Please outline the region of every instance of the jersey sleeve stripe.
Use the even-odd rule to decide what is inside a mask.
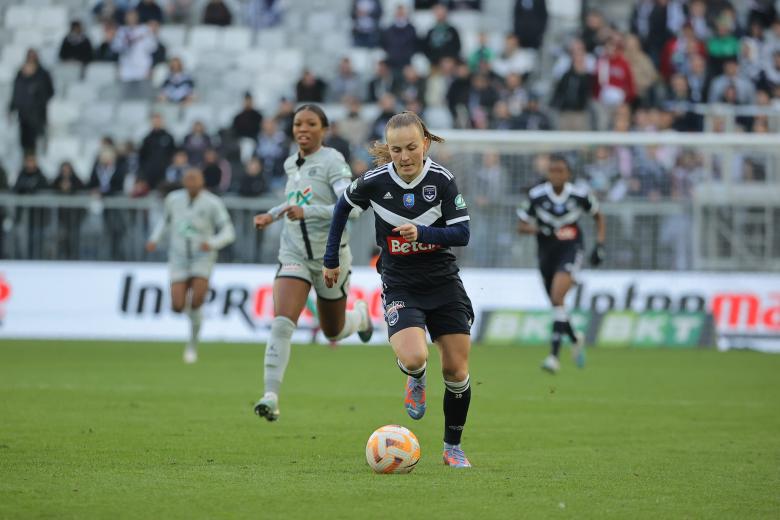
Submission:
[[[448,220],[446,220],[446,225],[453,225],[453,224],[465,221],[469,221],[470,220],[470,216],[466,215],[464,216],[463,216]]]
[[[530,216],[529,215],[525,210],[521,209],[517,209],[516,213],[518,218],[521,220],[528,222],[530,220]]]
[[[347,191],[344,191],[342,194],[347,202],[354,208],[356,209],[363,210],[359,206],[352,202],[347,193]]]
[[[442,167],[434,163],[430,165],[430,169],[439,173],[446,177],[449,180],[453,180],[454,176],[448,171]]]
[[[363,179],[366,180],[387,172],[388,171],[388,167],[387,165],[383,165],[382,167],[372,170],[370,170],[363,175]]]

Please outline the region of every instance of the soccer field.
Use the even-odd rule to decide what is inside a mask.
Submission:
[[[458,471],[441,465],[442,387],[436,354],[430,363],[428,415],[419,423],[409,420],[402,407],[403,381],[389,348],[301,346],[294,349],[282,397],[280,422],[270,424],[252,415],[252,403],[261,394],[262,352],[260,345],[205,344],[198,365],[182,365],[180,345],[95,342],[0,342],[0,518],[408,518],[626,518],[777,518],[780,513],[780,357],[749,352],[619,350],[590,351],[588,368],[579,372],[568,361],[557,377],[537,369],[545,350],[478,346],[472,356],[473,399],[463,445],[475,468]],[[364,445],[374,428],[391,423],[406,425],[419,436],[423,459],[410,475],[374,475],[365,464]]]

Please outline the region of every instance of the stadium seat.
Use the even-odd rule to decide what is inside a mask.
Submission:
[[[453,120],[449,109],[442,107],[429,107],[424,112],[424,118],[426,121],[428,126],[433,129],[450,129],[453,125]]]
[[[80,105],[72,101],[59,99],[53,99],[48,106],[48,116],[49,130],[54,134],[60,133],[67,134],[71,126],[79,119],[80,109]]]
[[[256,144],[253,139],[244,137],[240,139],[239,143],[240,149],[240,155],[242,162],[246,163],[254,154],[256,148]]]
[[[47,31],[56,32],[62,32],[67,30],[68,24],[68,17],[67,8],[60,6],[50,6],[46,8],[37,10],[34,20],[34,25]]]
[[[373,54],[370,49],[355,47],[348,49],[348,56],[352,65],[353,70],[358,74],[365,77],[372,77],[375,67],[375,63],[373,58]]]
[[[421,77],[427,77],[430,72],[430,62],[423,54],[417,53],[412,58],[411,64],[417,72]]]
[[[2,62],[9,64],[17,69],[23,64],[28,47],[12,44],[3,47],[2,52]]]
[[[101,101],[89,103],[84,105],[81,111],[81,115],[79,127],[79,132],[85,135],[101,135],[110,124],[114,116],[114,104],[109,102]]]
[[[187,29],[184,25],[161,25],[159,36],[162,42],[167,48],[178,47],[182,47],[186,45]]]
[[[182,115],[182,121],[187,128],[187,132],[195,121],[202,121],[209,133],[213,130],[214,116],[214,111],[211,105],[195,103],[184,108]]]
[[[271,58],[271,67],[275,70],[277,75],[289,75],[291,79],[297,80],[301,73],[304,67],[304,60],[301,49],[285,49],[274,52]]]
[[[149,119],[149,104],[144,101],[123,101],[118,105],[116,119],[119,123],[130,128],[134,128],[148,123]]]
[[[159,88],[164,82],[168,76],[169,72],[169,68],[167,63],[161,63],[156,65],[155,65],[152,71],[152,84],[155,88]]]
[[[449,20],[452,25],[457,28],[459,32],[466,31],[474,31],[478,32],[487,28],[484,26],[481,14],[477,12],[462,10],[449,13]]]
[[[433,12],[429,10],[419,10],[413,12],[410,17],[411,21],[420,37],[424,37],[435,24],[435,18]]]
[[[65,95],[65,99],[76,102],[80,104],[85,104],[93,102],[99,98],[99,86],[87,82],[82,83],[76,83],[68,85]]]
[[[257,47],[265,50],[274,50],[285,49],[287,46],[287,36],[284,29],[267,29],[258,32],[256,44]]]
[[[67,136],[61,137],[53,137],[49,139],[44,156],[49,160],[58,164],[64,160],[74,161],[80,154],[81,148],[79,139],[75,137]]]
[[[339,121],[345,118],[347,114],[347,110],[345,106],[339,103],[329,103],[320,105],[330,121]]]
[[[236,52],[243,51],[251,47],[252,37],[251,31],[245,27],[226,27],[222,33],[222,38],[219,47],[227,51]]]
[[[13,5],[8,7],[4,18],[4,26],[9,29],[17,30],[21,28],[27,28],[35,25],[36,8],[23,5]]]
[[[177,47],[175,48],[168,49],[168,57],[179,57],[183,64],[185,71],[190,72],[199,65],[199,51],[197,50],[186,47]]]
[[[254,75],[252,72],[256,67],[240,66],[239,68],[228,71],[221,77],[223,88],[225,90],[238,93],[248,90],[252,87]]]
[[[237,63],[239,69],[242,69],[247,72],[257,72],[265,69],[270,65],[269,52],[264,49],[251,49],[242,53],[238,56]]]
[[[51,1],[53,0],[24,0],[24,2],[25,6],[30,7],[44,7],[51,6],[54,2]],[[56,2],[59,3],[61,2]]]
[[[4,61],[0,61],[0,85],[8,85],[12,84],[14,80],[17,73],[18,66],[13,65],[9,62]],[[1,98],[4,100],[7,98]]]
[[[36,48],[42,45],[46,40],[44,32],[39,30],[33,30],[26,28],[21,28],[18,30],[12,31],[13,33],[12,39],[13,45],[21,47],[29,48],[31,47]]]
[[[112,63],[96,62],[92,62],[87,66],[85,76],[85,82],[97,87],[104,85],[116,83],[118,81],[116,65]]]
[[[165,123],[167,124],[179,121],[181,117],[182,109],[180,105],[173,103],[156,103],[152,105],[151,110],[153,113],[157,113],[161,115]]]
[[[216,116],[214,121],[218,128],[223,128],[230,127],[236,114],[241,110],[240,106],[237,102],[232,104],[227,104],[215,107]]]
[[[221,29],[214,26],[208,26],[203,25],[199,26],[195,26],[190,30],[187,48],[194,50],[211,50],[217,48],[219,39],[221,34]]]

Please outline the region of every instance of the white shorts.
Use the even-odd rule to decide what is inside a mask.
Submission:
[[[173,283],[184,282],[191,278],[202,278],[209,279],[216,261],[208,255],[189,259],[185,258],[180,258],[170,259],[168,264],[170,280]]]
[[[349,245],[340,248],[340,276],[338,282],[331,288],[326,287],[322,273],[323,265],[322,260],[310,260],[301,255],[288,251],[279,251],[279,268],[276,274],[276,278],[285,277],[301,279],[313,286],[318,297],[324,300],[339,300],[348,296],[349,288],[352,258]]]

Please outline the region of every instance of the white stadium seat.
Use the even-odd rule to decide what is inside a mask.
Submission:
[[[72,161],[79,157],[81,149],[79,138],[67,136],[69,137],[54,137],[49,139],[46,150],[45,157],[57,164],[64,160]]]
[[[97,87],[104,85],[115,83],[118,81],[117,68],[114,63],[92,62],[87,66],[85,76],[85,83],[88,83]]]
[[[190,31],[189,36],[188,48],[196,50],[209,50],[217,48],[221,30],[219,27],[202,25],[193,27]]]
[[[44,9],[39,9],[36,13],[34,24],[38,27],[53,31],[62,31],[63,29],[67,29],[69,20],[67,10],[65,7],[59,6],[51,6]]]
[[[116,119],[119,123],[131,129],[144,124],[147,124],[149,120],[149,104],[144,101],[123,101],[118,105]]]
[[[287,48],[287,35],[284,29],[265,29],[257,33],[257,40],[256,44],[258,48],[266,50],[277,50]]]
[[[294,77],[297,80],[301,73],[304,67],[304,61],[301,49],[286,49],[274,52],[271,58],[271,65],[276,72],[281,75],[286,74]]]
[[[13,44],[17,46],[30,48],[31,47],[36,48],[42,45],[46,40],[44,32],[39,30],[33,30],[26,28],[22,28],[17,30],[13,31]]]
[[[21,5],[13,5],[8,7],[5,16],[4,24],[6,28],[17,30],[20,28],[30,27],[34,25],[36,16],[37,8]]]
[[[195,103],[184,108],[182,120],[188,131],[194,122],[199,121],[203,122],[208,132],[214,131],[213,125],[214,121],[214,110],[211,105]]]
[[[79,119],[80,109],[80,105],[72,101],[57,99],[53,99],[48,106],[48,121],[50,130],[54,133],[67,133],[71,125]]]
[[[242,53],[238,56],[237,63],[239,68],[247,72],[256,72],[264,70],[270,65],[269,53],[267,50],[255,49],[251,49]]]
[[[17,73],[18,66],[10,63],[11,62],[0,61],[0,85],[12,84],[14,80]]]
[[[99,98],[99,85],[95,85],[91,83],[85,82],[83,83],[78,83],[69,85],[66,91],[65,98],[72,101],[82,104],[85,104],[93,102]]]
[[[232,51],[243,51],[250,48],[252,39],[251,31],[245,27],[228,27],[223,30],[222,39],[220,43],[220,47],[225,50]]]
[[[161,25],[159,36],[161,41],[167,48],[176,47],[181,47],[186,44],[187,30],[185,26],[181,25],[166,25]]]
[[[80,132],[86,135],[101,135],[110,124],[114,117],[114,104],[109,102],[96,101],[94,102],[85,104],[82,109],[81,114],[80,126],[79,128]]]
[[[14,67],[18,70],[20,68],[24,61],[28,47],[11,44],[3,47],[2,52],[2,62],[6,63]]]

